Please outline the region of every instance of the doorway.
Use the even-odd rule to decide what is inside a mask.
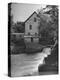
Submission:
[[[33,38],[31,36],[31,42],[33,42]]]

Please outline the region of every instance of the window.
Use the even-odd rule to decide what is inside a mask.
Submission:
[[[31,42],[33,42],[33,38],[31,36]]]
[[[36,22],[36,18],[34,18],[34,22]]]
[[[28,35],[30,35],[30,32],[28,32]]]
[[[35,33],[35,36],[37,36],[37,33]]]
[[[30,25],[29,27],[30,31],[32,29],[32,25]]]

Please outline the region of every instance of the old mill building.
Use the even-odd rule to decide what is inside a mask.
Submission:
[[[39,19],[41,18],[38,17],[36,12],[34,12],[25,22],[25,31],[24,35],[26,35],[24,37],[25,41],[30,42],[39,42],[39,36],[38,38],[39,31],[39,27],[38,29],[39,25]]]

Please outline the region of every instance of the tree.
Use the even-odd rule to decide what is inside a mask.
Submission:
[[[24,27],[24,22],[17,22],[14,27],[15,32],[18,33],[24,33],[25,25]]]
[[[44,9],[41,10],[44,12],[39,12],[38,14],[40,18],[39,23],[39,34],[41,34],[43,36],[41,37],[49,40],[50,39],[55,39],[55,41],[58,37],[58,7],[56,6],[48,5],[48,7],[47,5],[45,9],[48,8],[52,8],[50,10],[45,12],[43,11]],[[43,40],[44,40],[44,39],[43,38]]]

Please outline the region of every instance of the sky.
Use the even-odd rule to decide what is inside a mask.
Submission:
[[[37,9],[41,9],[45,7],[46,7],[46,5],[34,4],[28,4],[24,3],[26,4],[20,3],[13,3],[11,7],[11,12],[13,16],[13,20],[16,24],[17,21],[21,21],[24,22],[33,12],[39,10]]]

